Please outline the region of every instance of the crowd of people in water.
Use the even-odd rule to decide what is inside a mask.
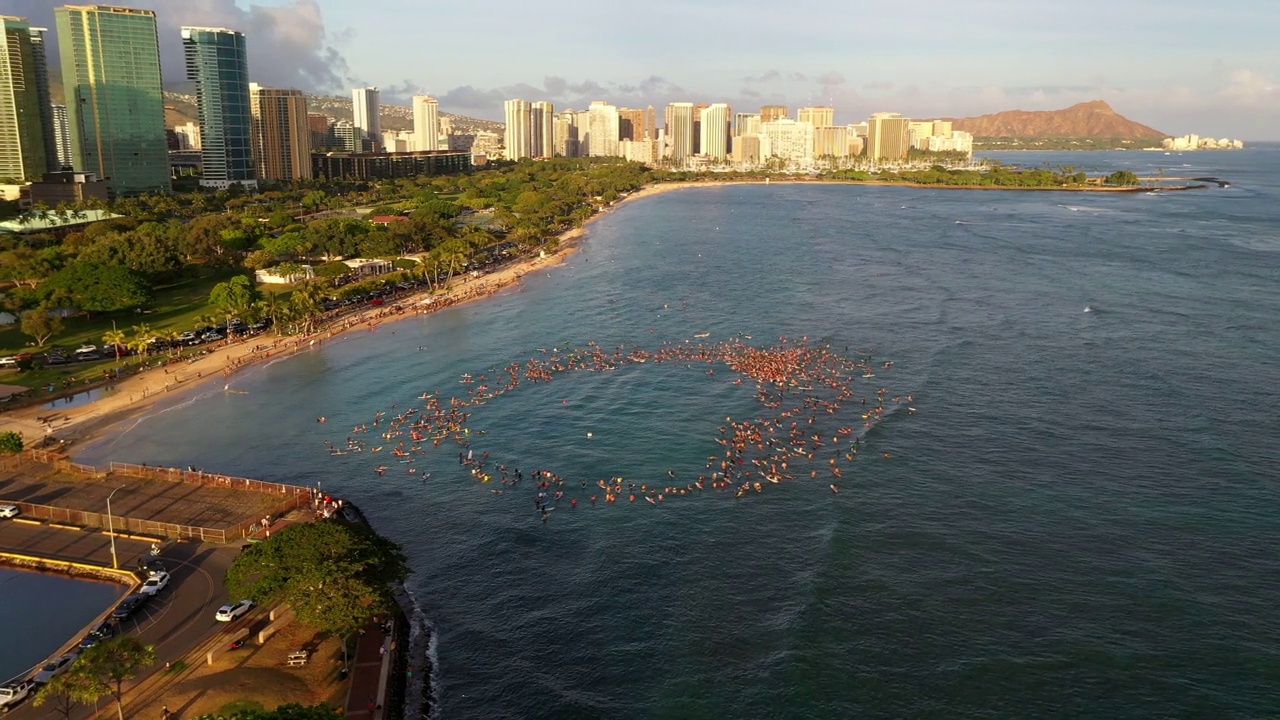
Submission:
[[[722,342],[667,342],[655,351],[621,345],[608,350],[592,342],[581,348],[547,348],[527,361],[460,378],[466,395],[444,398],[438,389],[418,395],[421,405],[393,413],[379,410],[371,421],[354,426],[343,443],[324,442],[332,456],[382,454],[386,459],[372,468],[379,477],[391,472],[428,482],[433,475],[424,468],[429,452],[456,447],[458,464],[496,496],[529,487],[536,512],[545,522],[555,507],[645,502],[654,505],[706,491],[724,491],[740,498],[762,492],[771,485],[804,479],[838,494],[845,471],[863,454],[866,435],[882,421],[900,411],[914,415],[913,395],[893,395],[873,378],[893,367],[892,361],[873,361],[870,353],[840,354],[826,344],[782,337],[775,347],[754,347],[737,338]],[[527,475],[511,462],[500,462],[472,444],[485,432],[470,425],[473,408],[516,391],[524,383],[548,383],[558,375],[576,371],[605,372],[642,363],[706,366],[705,373],[714,377],[718,365],[735,373],[734,385],[754,381],[756,398],[767,411],[757,418],[740,420],[726,417],[715,440],[719,447],[696,473],[678,472],[674,468],[657,478],[569,478],[550,469],[533,469]],[[859,396],[862,385],[873,386]]]

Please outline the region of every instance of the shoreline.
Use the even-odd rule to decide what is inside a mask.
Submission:
[[[712,179],[651,183],[627,194],[588,218],[581,226],[558,234],[558,246],[551,254],[518,259],[487,274],[473,278],[463,275],[461,281],[442,293],[417,292],[400,299],[390,306],[366,308],[343,318],[336,327],[328,327],[308,335],[276,337],[265,342],[263,336],[255,336],[257,344],[244,340],[210,349],[209,353],[174,366],[166,364],[140,371],[119,382],[85,390],[103,392],[101,397],[64,411],[45,408],[43,403],[6,412],[0,429],[20,431],[28,448],[54,443],[54,449],[80,445],[97,439],[108,428],[159,404],[164,398],[190,394],[193,390],[215,384],[220,378],[226,385],[238,371],[284,356],[291,356],[358,330],[372,330],[389,323],[486,298],[519,282],[528,272],[562,265],[577,251],[591,224],[631,201],[684,189],[773,184],[819,184],[897,186],[924,189],[1044,191],[1061,192],[1139,192],[1194,189],[1205,186],[1155,187],[1054,187],[952,186],[870,180],[853,180],[807,177],[780,179]]]

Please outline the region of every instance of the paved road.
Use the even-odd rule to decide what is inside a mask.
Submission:
[[[155,645],[158,661],[152,672],[162,670],[166,662],[176,661],[201,641],[228,626],[213,619],[214,611],[228,599],[222,583],[226,571],[239,548],[207,544],[176,543],[164,546],[160,558],[172,575],[171,584],[150,603],[121,624],[125,632],[137,635],[144,643]],[[0,524],[0,551],[13,552],[111,566],[110,538],[98,532],[76,531],[6,522]],[[121,568],[136,567],[139,559],[148,558],[150,543],[116,538],[116,554]],[[6,720],[32,720],[48,717],[48,708],[35,708],[27,701],[6,716]],[[78,641],[81,634],[67,641]]]

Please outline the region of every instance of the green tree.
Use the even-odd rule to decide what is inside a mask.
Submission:
[[[334,521],[293,524],[262,542],[250,546],[239,555],[227,572],[226,585],[233,596],[252,598],[265,603],[286,603],[293,607],[301,621],[319,630],[344,635],[364,625],[377,615],[386,613],[394,605],[389,583],[401,580],[408,575],[404,555],[395,543],[379,536],[365,525]]]
[[[1140,184],[1140,179],[1134,172],[1127,170],[1120,170],[1107,175],[1105,179],[1105,184],[1117,186],[1134,186]]]
[[[66,672],[53,678],[38,691],[32,704],[37,707],[47,705],[65,719],[69,720],[77,705],[93,703],[110,691],[108,687],[85,673],[83,667],[76,663]]]
[[[214,285],[210,295],[210,303],[216,307],[225,314],[228,320],[245,312],[258,300],[258,291],[248,277],[241,275],[237,275],[224,282]]]
[[[0,453],[5,454],[16,454],[22,452],[24,446],[24,442],[21,433],[14,431],[5,431],[0,433]]]
[[[108,312],[142,305],[150,299],[150,286],[136,273],[125,267],[82,262],[74,262],[57,272],[44,283],[41,289],[47,293],[62,291],[76,307],[87,312]]]
[[[37,346],[42,346],[54,335],[60,332],[63,328],[63,321],[61,316],[54,313],[44,304],[34,309],[24,312],[21,317],[20,328],[23,334],[30,336],[35,340]]]
[[[114,351],[117,364],[120,360],[120,349],[126,342],[127,338],[124,332],[113,327],[112,331],[107,331],[102,338],[104,344],[112,347]]]
[[[310,706],[304,706],[296,704],[289,704],[280,706],[272,710],[241,710],[228,715],[216,715],[210,714],[199,716],[193,720],[340,720],[343,716],[341,711],[335,708],[324,705]]]
[[[135,636],[119,635],[112,638],[98,642],[84,651],[74,663],[88,680],[106,687],[117,702],[119,720],[124,720],[122,699],[124,682],[134,678],[139,671],[155,662],[154,647],[142,644]]]

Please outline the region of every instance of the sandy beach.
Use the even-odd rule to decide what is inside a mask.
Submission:
[[[645,186],[591,217],[583,226],[560,234],[557,249],[543,257],[521,258],[479,277],[457,276],[447,291],[433,294],[426,291],[396,300],[393,305],[367,308],[341,318],[335,324],[309,335],[289,336],[260,335],[207,347],[208,353],[192,359],[144,370],[110,385],[109,390],[93,401],[63,410],[40,404],[7,412],[0,416],[0,430],[20,431],[28,447],[35,447],[45,440],[65,446],[87,440],[107,426],[138,413],[179,392],[189,392],[194,387],[221,383],[233,389],[234,374],[254,364],[311,349],[349,332],[365,331],[399,320],[487,297],[519,281],[526,273],[563,263],[577,248],[577,242],[586,235],[589,224],[627,202],[686,187],[719,185],[728,183],[703,182]]]

